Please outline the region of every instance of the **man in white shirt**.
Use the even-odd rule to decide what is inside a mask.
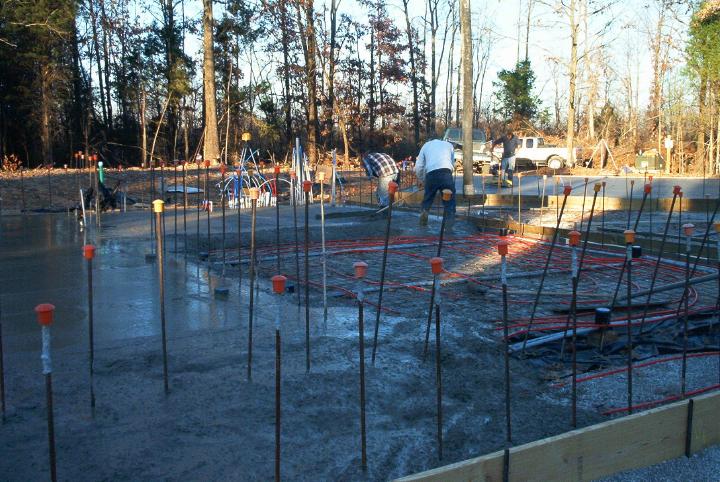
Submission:
[[[426,227],[430,210],[437,192],[446,189],[452,190],[453,195],[449,201],[443,201],[445,211],[447,216],[446,221],[446,227],[451,227],[454,222],[456,209],[455,198],[455,183],[452,175],[455,161],[452,143],[436,139],[427,142],[422,146],[415,165],[415,172],[418,178],[424,180],[424,197],[422,203],[422,209],[420,217],[420,225]]]

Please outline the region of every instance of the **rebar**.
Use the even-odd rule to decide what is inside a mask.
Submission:
[[[310,287],[309,278],[309,190],[305,186],[309,181],[305,181],[304,185],[305,215],[304,239],[305,265],[305,269],[304,273],[305,277],[305,337],[306,359],[306,371],[309,372],[311,363],[310,360],[310,317],[309,294]]]
[[[251,193],[251,235],[250,258],[249,281],[250,285],[249,290],[249,313],[248,336],[248,349],[247,376],[248,380],[252,380],[252,360],[253,338],[254,304],[255,277],[256,247],[256,219],[257,197],[256,188],[250,188],[256,191]]]
[[[168,373],[167,350],[166,321],[165,312],[164,279],[163,242],[162,224],[161,220],[164,202],[157,200],[153,202],[156,219],[155,225],[156,229],[156,247],[158,266],[159,299],[160,309],[162,346],[163,368],[163,381],[165,394],[167,395],[169,391]]]
[[[533,305],[530,318],[523,341],[522,352],[524,356],[525,349],[534,320],[545,280],[551,259],[553,251],[557,242],[560,224],[571,188],[570,186],[565,186],[564,191],[564,196],[561,208],[558,215],[556,225],[546,261]]]
[[[394,186],[389,189],[389,201],[387,215],[387,220],[385,233],[383,253],[379,291],[374,331],[372,357],[372,364],[375,364],[379,330],[379,326],[382,307],[384,287],[385,281],[388,249],[391,226],[392,212],[395,194],[395,190],[398,186]]]

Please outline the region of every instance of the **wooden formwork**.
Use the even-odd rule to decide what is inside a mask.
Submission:
[[[720,392],[715,392],[603,423],[511,448],[509,460],[509,481],[546,481],[550,480],[585,481],[611,475],[621,471],[649,466],[671,459],[698,452],[713,445],[720,444]],[[406,477],[398,480],[431,482],[478,481],[503,481],[504,451],[493,453]]]

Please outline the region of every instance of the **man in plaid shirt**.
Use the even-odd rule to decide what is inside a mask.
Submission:
[[[396,181],[399,173],[398,167],[392,157],[384,153],[371,152],[364,155],[362,161],[365,169],[369,177],[378,177],[378,188],[377,192],[378,200],[380,206],[387,206],[389,203],[389,197],[388,186],[391,181]]]

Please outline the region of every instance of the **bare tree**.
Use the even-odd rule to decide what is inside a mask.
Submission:
[[[463,187],[465,195],[470,195],[474,194],[473,174],[472,168],[473,164],[473,72],[472,32],[471,25],[471,15],[470,0],[461,0],[461,12],[462,58],[463,82],[463,110],[462,117],[463,139]]]
[[[212,0],[203,0],[203,80],[204,96],[205,130],[203,149],[203,155],[206,160],[216,160],[220,155],[216,105],[215,72],[213,48],[213,28],[214,24],[213,17]]]

